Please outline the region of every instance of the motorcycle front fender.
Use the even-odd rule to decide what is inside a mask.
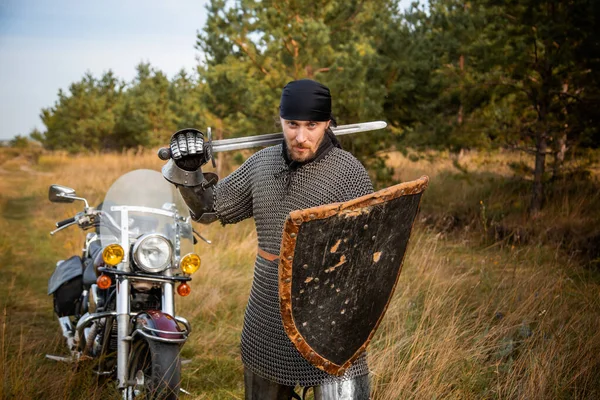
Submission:
[[[186,341],[189,332],[180,328],[175,318],[170,315],[158,310],[148,310],[138,314],[135,320],[135,327],[132,336],[141,335],[151,340],[168,343],[183,343]]]

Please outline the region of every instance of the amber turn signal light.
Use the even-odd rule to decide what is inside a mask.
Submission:
[[[191,292],[191,287],[185,283],[181,283],[177,288],[177,291],[180,296],[184,297],[188,296]]]
[[[109,276],[102,274],[97,279],[97,284],[100,289],[107,289],[111,286],[112,282],[111,278]]]
[[[190,253],[183,257],[180,263],[180,267],[183,272],[188,275],[192,274],[198,270],[201,264],[201,258],[196,254]]]
[[[123,260],[124,256],[124,251],[122,247],[118,244],[112,244],[105,247],[102,254],[103,261],[110,266],[115,266]]]

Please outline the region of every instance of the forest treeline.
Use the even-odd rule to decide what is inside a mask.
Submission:
[[[599,147],[600,91],[600,3],[594,0],[484,0],[478,1],[432,0],[426,6],[415,4],[403,11],[398,0],[293,0],[287,1],[211,0],[207,7],[207,23],[198,33],[196,46],[203,58],[192,75],[182,71],[170,79],[147,63],[138,65],[136,78],[127,83],[109,71],[99,78],[88,74],[60,93],[54,106],[41,110],[45,131],[29,134],[49,149],[84,150],[107,150],[164,145],[174,131],[186,127],[211,128],[217,138],[275,132],[281,88],[291,79],[312,78],[330,86],[334,99],[334,112],[340,124],[380,119],[386,120],[390,128],[382,133],[355,135],[342,143],[374,169],[385,173],[385,164],[373,154],[385,149],[430,148],[451,150],[509,148],[529,153],[531,161],[518,167],[533,178],[531,210],[539,210],[543,203],[545,181],[562,173],[565,160],[585,157],[587,149]]]

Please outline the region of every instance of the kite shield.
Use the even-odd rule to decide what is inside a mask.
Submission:
[[[286,333],[302,355],[316,367],[330,374],[341,375],[364,351],[380,323],[392,296],[400,273],[403,259],[423,191],[427,188],[429,179],[426,175],[415,181],[399,184],[347,202],[330,204],[291,212],[284,225],[279,268],[279,291],[281,312]]]

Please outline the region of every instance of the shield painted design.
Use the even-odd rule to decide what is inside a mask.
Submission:
[[[428,187],[429,177],[423,176],[417,180],[396,185],[347,202],[330,204],[291,212],[284,226],[279,267],[279,284],[280,306],[284,327],[288,336],[302,355],[316,367],[332,375],[342,375],[366,348],[381,321],[396,287],[414,221],[417,214],[422,193]]]

